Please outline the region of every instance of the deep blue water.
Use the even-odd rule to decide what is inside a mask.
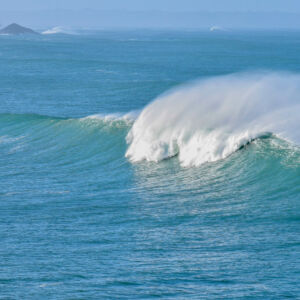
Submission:
[[[245,71],[267,70],[300,73],[300,32],[191,32],[125,31],[121,32],[86,32],[79,35],[54,35],[34,37],[20,37],[0,36],[0,291],[0,299],[146,299],[151,298],[176,299],[299,299],[300,293],[300,152],[298,143],[277,136],[275,132],[253,141],[224,158],[194,166],[182,166],[179,155],[165,160],[131,162],[125,155],[128,148],[126,137],[134,123],[135,118],[122,116],[131,111],[136,115],[155,98],[172,88],[192,80]],[[292,135],[300,131],[300,117],[289,130]],[[293,93],[293,101],[300,104],[300,94]],[[167,111],[157,112],[166,115],[174,109],[171,105]]]

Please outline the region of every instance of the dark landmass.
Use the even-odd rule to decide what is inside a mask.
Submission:
[[[19,25],[15,23],[13,23],[0,30],[0,34],[14,35],[29,34],[40,34],[36,32],[29,28],[24,27]]]

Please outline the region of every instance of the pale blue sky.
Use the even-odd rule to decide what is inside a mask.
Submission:
[[[206,29],[212,26],[218,26],[228,29],[255,28],[282,29],[287,28],[300,29],[300,0],[176,0],[0,0],[0,28],[13,22],[37,29],[58,26],[74,28],[89,28],[93,29],[112,28],[119,28],[123,29],[130,28],[200,28]]]
[[[0,0],[1,10],[27,10],[62,9],[74,9],[76,10],[85,8],[105,10],[114,10],[123,9],[137,11],[157,10],[172,11],[271,11],[300,12],[300,0]]]

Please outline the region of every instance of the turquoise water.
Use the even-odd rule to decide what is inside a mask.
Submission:
[[[300,56],[300,32],[239,32],[233,33],[125,31],[121,32],[83,32],[77,35],[54,35],[35,37],[0,37],[0,241],[0,299],[145,299],[152,298],[175,299],[294,299],[300,298],[300,152],[299,148]]]

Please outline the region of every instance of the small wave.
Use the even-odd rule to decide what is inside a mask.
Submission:
[[[81,118],[81,120],[90,120],[88,119],[96,120],[100,120],[107,123],[110,123],[118,121],[123,121],[129,125],[134,123],[134,122],[138,117],[140,113],[140,111],[136,110],[134,111],[132,111],[124,113],[120,113],[104,114],[95,114],[91,115]]]
[[[28,113],[22,114],[14,114],[6,113],[0,114],[0,121],[11,120],[15,122],[20,122],[25,121],[29,122],[36,121],[48,121],[50,125],[53,122],[80,122],[90,120],[98,120],[105,123],[110,123],[120,121],[124,121],[128,123],[128,124],[132,124],[137,118],[140,113],[140,110],[135,110],[128,112],[104,113],[94,114],[79,118],[73,118],[44,115]],[[0,141],[6,137],[4,136],[0,136]]]
[[[74,34],[74,32],[70,30],[62,28],[63,27],[57,26],[42,32],[43,35],[60,34]]]
[[[300,140],[299,120],[300,102],[300,75],[285,73],[262,73],[242,73],[217,77],[200,81],[181,87],[161,96],[147,106],[140,114],[127,135],[127,141],[129,145],[126,155],[133,162],[144,160],[157,162],[166,158],[178,155],[180,161],[183,166],[197,166],[206,162],[210,162],[225,158],[248,143],[258,138],[274,134],[280,137],[299,144]]]
[[[210,31],[213,32],[222,32],[226,31],[223,27],[219,26],[212,26],[211,28],[210,26]]]

